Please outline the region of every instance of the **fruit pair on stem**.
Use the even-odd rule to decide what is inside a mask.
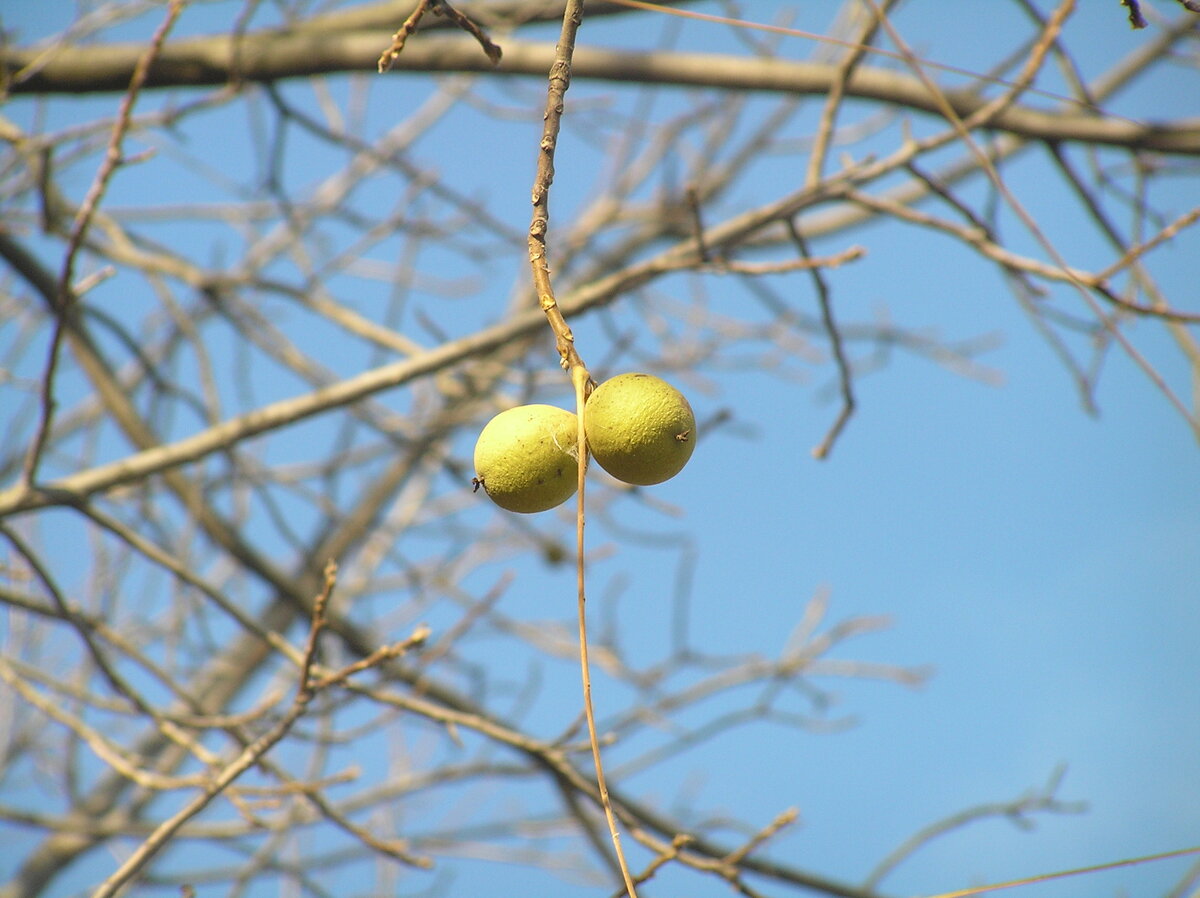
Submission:
[[[665,481],[679,472],[691,457],[695,444],[695,418],[687,399],[666,381],[645,373],[625,373],[604,382],[592,392],[585,405],[584,422],[588,452],[604,470],[622,482],[637,485],[651,485]],[[532,513],[557,507],[577,491],[578,425],[575,413],[554,406],[534,404],[508,409],[490,420],[479,436],[474,453],[475,481],[498,506],[513,512]]]

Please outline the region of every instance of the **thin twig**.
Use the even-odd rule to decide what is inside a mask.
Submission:
[[[499,63],[502,56],[502,49],[490,39],[480,26],[467,16],[453,7],[445,0],[434,0],[434,12],[445,16],[455,23],[458,27],[470,34],[478,41],[485,53],[494,65]]]
[[[724,861],[734,866],[740,865],[750,853],[760,847],[784,828],[793,824],[800,818],[797,809],[789,808],[781,813],[770,823],[740,847],[725,857]]]
[[[824,104],[805,178],[805,186],[812,187],[820,181],[827,155],[833,141],[837,116],[844,98],[846,87],[855,70],[867,55],[870,43],[879,27],[879,13],[874,13],[837,68]],[[884,8],[889,8],[896,0],[886,0]]]
[[[421,0],[418,4],[392,36],[391,44],[380,56],[377,65],[378,72],[382,74],[390,70],[402,51],[409,36],[415,32],[421,19],[435,0]]]
[[[668,847],[664,850],[660,850],[643,871],[635,877],[637,883],[642,884],[652,879],[659,869],[679,857],[681,850],[692,841],[692,837],[684,832],[675,836]],[[611,898],[619,898],[626,893],[622,891],[615,894]]]
[[[826,459],[835,442],[854,412],[856,404],[851,367],[846,356],[841,335],[834,318],[828,285],[818,267],[808,267],[816,290],[823,326],[828,336],[838,371],[842,405],[837,417],[820,444],[812,450],[813,457],[819,460]],[[804,259],[811,259],[806,241],[793,220],[789,218],[786,223],[790,236]]]
[[[1174,238],[1179,232],[1200,220],[1200,206],[1179,217],[1164,228],[1157,234],[1148,240],[1128,248],[1122,257],[1095,275],[1096,282],[1103,282],[1134,263],[1151,250]],[[1153,314],[1157,310],[1146,310],[1146,313]]]
[[[866,248],[856,245],[829,256],[818,256],[785,260],[777,262],[750,263],[727,260],[715,262],[708,266],[699,266],[700,271],[711,270],[718,273],[733,273],[749,275],[781,274],[809,270],[816,268],[836,268],[843,264],[863,258],[866,254]]]
[[[139,58],[119,107],[103,160],[75,217],[68,238],[66,253],[58,280],[53,311],[57,317],[41,382],[40,417],[34,437],[24,461],[20,484],[25,489],[34,483],[52,423],[56,402],[54,398],[54,381],[69,316],[74,314],[75,301],[80,292],[73,285],[76,261],[98,206],[117,168],[123,162],[122,143],[131,123],[134,105],[154,61],[158,56],[167,36],[181,12],[186,0],[171,0],[165,17],[152,37],[149,45]]]
[[[704,235],[705,231],[699,193],[695,185],[689,185],[685,192],[685,197],[697,246],[697,253],[702,264],[709,264],[713,260]]]
[[[930,898],[967,898],[975,895],[1092,873],[1182,857],[1200,853],[1200,845],[1186,848],[1070,869],[998,883],[971,887],[930,896]]]
[[[1060,767],[1052,775],[1044,787],[1037,791],[1008,802],[988,803],[965,809],[919,830],[880,861],[862,884],[864,888],[876,889],[883,880],[905,861],[939,837],[983,819],[1006,817],[1019,827],[1030,827],[1029,815],[1039,812],[1054,813],[1084,813],[1087,805],[1081,802],[1064,802],[1056,795],[1064,770]]]
[[[502,55],[502,49],[492,41],[478,24],[443,0],[419,0],[418,4],[393,35],[391,44],[380,56],[377,63],[377,71],[382,74],[390,70],[403,50],[408,38],[416,31],[421,20],[427,12],[444,15],[460,28],[473,36],[479,43],[493,65],[498,64]]]
[[[1127,7],[1130,26],[1134,29],[1144,29],[1148,24],[1143,14],[1142,14],[1138,0],[1120,0],[1122,6]]]

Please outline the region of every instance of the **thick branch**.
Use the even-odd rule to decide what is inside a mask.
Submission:
[[[224,35],[176,42],[165,47],[148,76],[146,87],[173,87],[223,84],[232,80],[265,81],[349,71],[373,72],[379,55],[380,34],[376,31],[317,34],[306,31],[295,33],[257,33],[244,37],[238,53],[233,38]],[[652,52],[643,53],[580,47],[573,56],[573,78],[733,90],[825,95],[839,81],[840,68],[826,64],[708,54]],[[1013,104],[988,122],[991,128],[1038,140],[1083,142],[1182,155],[1200,155],[1200,119],[1145,123],[1081,112],[1052,112]],[[124,90],[143,46],[137,43],[68,48],[22,73],[38,56],[32,49],[13,49],[0,56],[12,93],[75,93]],[[555,57],[553,44],[504,40],[504,57],[496,67],[479,51],[478,43],[466,36],[417,36],[396,61],[395,72],[475,72],[544,78]],[[941,115],[938,101],[918,79],[873,67],[858,67],[844,87],[846,96]],[[967,91],[943,91],[958,117],[967,119],[988,101]]]

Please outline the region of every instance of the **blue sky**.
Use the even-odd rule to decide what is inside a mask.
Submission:
[[[649,664],[669,652],[673,590],[682,569],[691,576],[690,637],[713,650],[778,654],[810,597],[828,589],[830,620],[883,614],[891,626],[839,647],[835,658],[931,668],[920,689],[842,677],[818,681],[836,700],[829,715],[855,724],[831,733],[802,733],[765,726],[727,735],[630,784],[669,803],[676,794],[764,825],[787,806],[800,809],[802,824],[772,843],[771,853],[830,876],[855,881],[914,831],[969,806],[1013,799],[1064,769],[1059,797],[1088,804],[1083,814],[1039,815],[1031,832],[991,819],[941,838],[884,881],[884,894],[913,896],[1200,844],[1200,680],[1195,659],[1200,623],[1200,470],[1195,437],[1149,380],[1120,350],[1109,351],[1097,395],[1099,415],[1086,415],[1068,376],[995,274],[950,243],[890,224],[822,242],[819,253],[861,242],[869,257],[829,274],[840,319],[861,322],[885,308],[893,321],[955,340],[994,334],[996,345],[978,359],[996,378],[982,383],[903,353],[857,382],[858,410],[827,462],[810,456],[836,414],[831,365],[807,366],[799,384],[759,371],[703,370],[682,378],[700,420],[727,410],[735,422],[705,435],[686,471],[651,494],[680,511],[676,518],[634,500],[595,515],[589,539],[614,551],[589,569],[595,616],[619,615],[631,657]],[[416,149],[471,182],[518,231],[526,227],[535,117],[496,126],[495,145],[480,147],[478,115],[465,111],[447,117]],[[912,2],[895,19],[910,42],[939,61],[973,68],[1024,31],[1011,13],[977,28],[990,3],[960,3],[951,17]],[[1071,262],[1094,266],[1110,256],[1048,174],[1045,157],[1032,153],[1007,171],[1014,191]],[[572,578],[525,554],[482,569],[481,581],[510,569],[517,578],[505,612],[522,620],[570,619]],[[1019,898],[1162,894],[1196,861],[1194,856],[1014,890]],[[1131,31],[1116,3],[1084,5],[1067,30],[1092,76],[1153,34]],[[596,895],[604,890],[503,864],[465,861],[454,867],[454,893]],[[552,214],[563,222],[596,191],[604,154],[569,132],[560,150]],[[1162,285],[1181,307],[1195,309],[1198,238],[1189,232],[1153,256]],[[1200,90],[1174,84],[1109,104],[1115,112],[1146,117],[1200,115]],[[1134,325],[1131,337],[1187,401],[1188,375],[1168,336],[1153,323]],[[578,687],[562,664],[535,712],[551,733],[578,711]],[[470,315],[497,321],[523,271],[518,250],[511,265],[462,277],[494,277],[498,288],[469,302]],[[779,192],[779,177],[795,177],[805,160],[782,159],[748,175],[726,212]],[[678,47],[740,52],[726,29],[696,23],[679,26]],[[298,144],[290,175],[301,190],[328,175],[339,162]],[[614,22],[583,29],[581,41],[653,47],[663,36],[653,28],[631,35]],[[188,184],[118,178],[112,202],[140,202],[157,191],[194,192]],[[5,24],[29,36],[51,28],[46,4],[17,0]],[[596,316],[575,323],[579,345],[588,360],[605,358],[610,333]],[[732,278],[671,278],[656,291],[707,289],[714,303],[733,301]],[[1192,174],[1155,199],[1176,216],[1200,203],[1200,181]],[[237,6],[217,3],[188,10],[182,30],[220,29]],[[211,117],[222,151],[238,155],[245,123],[226,110]],[[97,853],[53,894],[68,895],[108,869],[109,858]],[[686,547],[672,552],[614,539],[622,528],[641,529]],[[498,88],[496,102],[539,96],[540,83]],[[332,345],[327,363],[346,374],[362,356]],[[258,384],[260,403],[299,392],[298,384]],[[424,81],[396,80],[395,95],[419,106]],[[567,104],[610,96],[614,89],[576,84]],[[687,880],[689,895],[727,895],[721,882]],[[743,4],[761,22],[792,4]],[[690,94],[668,91],[654,114],[688,104]],[[820,30],[828,24],[805,4],[796,26]],[[387,90],[375,87],[371,112],[386,124]],[[1034,254],[1033,244],[1009,217],[1013,246]],[[618,306],[606,320],[633,329],[638,317]],[[606,715],[606,679],[596,677],[597,714]],[[537,523],[568,538],[566,515]],[[781,288],[807,297],[809,285],[780,280]],[[672,894],[667,871],[650,894]],[[804,58],[812,46],[798,41],[788,56]],[[483,520],[497,512],[483,504],[469,513]],[[5,114],[29,117],[16,100]],[[463,322],[451,307],[441,323]],[[319,420],[307,432],[329,436]],[[1043,86],[1061,90],[1050,71]]]

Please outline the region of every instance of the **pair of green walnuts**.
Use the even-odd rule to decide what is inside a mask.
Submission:
[[[588,398],[585,410],[585,429],[589,453],[604,470],[621,481],[638,486],[661,483],[677,474],[691,457],[695,444],[695,418],[689,403],[679,391],[658,377],[641,373],[624,373],[602,383]],[[534,404],[509,409],[493,417],[481,432],[474,451],[475,481],[498,506],[513,512],[532,513],[554,508],[569,499],[577,490],[578,426],[576,414],[558,407]]]

